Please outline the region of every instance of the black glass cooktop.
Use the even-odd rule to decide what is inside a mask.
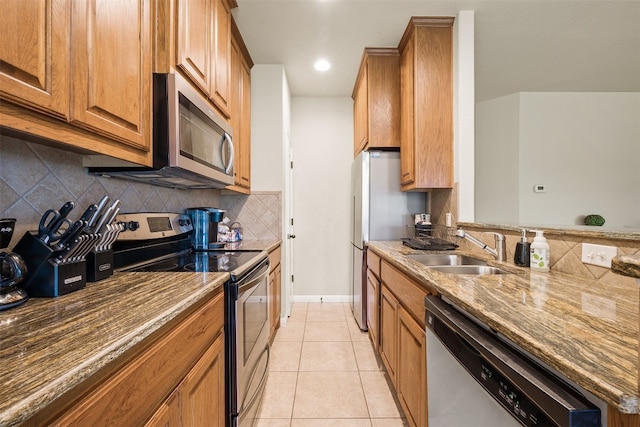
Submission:
[[[233,251],[233,252],[221,250],[222,251],[188,251],[150,262],[128,268],[124,271],[151,272],[235,272],[239,269],[246,266],[255,265],[252,261],[260,255],[261,251]]]

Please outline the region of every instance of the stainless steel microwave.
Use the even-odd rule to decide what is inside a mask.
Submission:
[[[85,162],[90,173],[145,182],[150,184],[173,188],[223,188],[234,183],[234,149],[231,130],[228,124],[213,108],[209,102],[183,77],[179,73],[154,74],[153,85],[153,168],[136,165],[105,166],[101,161]]]

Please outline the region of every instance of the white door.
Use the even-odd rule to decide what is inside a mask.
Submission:
[[[293,203],[293,147],[291,138],[288,132],[286,133],[288,154],[288,161],[287,163],[288,171],[285,175],[285,216],[286,220],[285,229],[286,240],[285,245],[286,267],[284,270],[284,278],[283,282],[284,288],[283,297],[284,313],[286,319],[290,316],[293,302],[294,268],[294,245],[295,239]]]

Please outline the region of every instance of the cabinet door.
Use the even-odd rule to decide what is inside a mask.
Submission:
[[[240,36],[239,32],[234,31],[231,47],[231,116],[230,120],[233,131],[233,136],[235,153],[234,162],[234,182],[236,186],[241,187],[249,192],[250,188],[251,142],[250,103],[250,69],[244,58],[241,47],[242,41],[238,39]]]
[[[13,0],[1,0],[0,5],[0,27],[4,29],[0,41],[0,97],[30,108],[64,119],[68,118],[69,92],[68,80],[69,52],[68,44],[69,30],[68,12],[70,4],[65,0],[41,0],[35,1]]]
[[[214,34],[213,47],[212,78],[210,82],[210,97],[214,103],[227,118],[230,117],[230,74],[231,61],[230,57],[231,53],[231,16],[230,7],[227,0],[214,0],[213,6],[214,10],[213,17],[214,21],[213,28]]]
[[[176,59],[177,65],[205,94],[209,95],[209,88],[211,72],[212,24],[212,0],[177,0],[177,9],[178,21]]]
[[[401,128],[401,186],[409,185],[414,182],[415,167],[414,166],[414,105],[413,89],[414,79],[414,66],[413,62],[414,52],[414,46],[413,39],[409,39],[405,48],[401,53],[400,61],[401,87],[401,116],[400,120]]]
[[[381,286],[380,309],[380,316],[379,353],[384,363],[392,383],[396,386],[397,356],[398,347],[397,344],[398,320],[398,301],[395,297],[386,287],[383,282]]]
[[[368,141],[368,90],[368,79],[367,64],[363,64],[363,68],[360,72],[359,79],[354,94],[354,157],[356,157],[361,151],[365,149]]]
[[[177,427],[181,426],[181,421],[179,411],[180,410],[177,392],[171,395],[161,406],[152,417],[143,427]]]
[[[179,387],[178,392],[180,403],[180,410],[183,426],[192,427],[225,427],[225,392],[224,349],[224,333],[220,335],[197,363]]]
[[[380,283],[371,270],[367,270],[367,324],[370,337],[373,343],[374,349],[378,348],[379,340],[379,319],[380,289]]]
[[[241,138],[239,142],[240,154],[239,159],[238,170],[239,183],[242,187],[250,189],[251,185],[251,107],[250,70],[243,60],[240,67],[241,103],[240,128],[240,134]]]
[[[398,354],[397,383],[396,389],[398,397],[403,408],[408,421],[411,426],[421,427],[427,425],[426,343],[425,331],[411,316],[407,311],[400,307],[398,318]]]
[[[92,0],[72,2],[71,41],[72,63],[71,72],[73,87],[71,102],[71,122],[144,151],[150,151],[151,135],[151,58],[150,2],[146,0]],[[103,154],[111,154],[105,149]]]

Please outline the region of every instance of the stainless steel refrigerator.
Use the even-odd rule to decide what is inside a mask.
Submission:
[[[352,297],[351,306],[355,318],[361,330],[367,330],[366,311],[367,302],[366,263],[366,245],[368,241],[398,240],[406,236],[406,226],[413,224],[413,214],[427,212],[427,193],[402,193],[400,182],[400,153],[396,151],[364,151],[353,161],[351,186],[352,202]]]

